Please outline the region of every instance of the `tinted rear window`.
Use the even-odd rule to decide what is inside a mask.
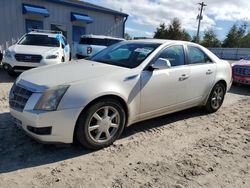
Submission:
[[[111,39],[107,39],[91,38],[81,38],[80,43],[81,44],[94,45],[105,46],[109,46],[122,41],[123,40]]]

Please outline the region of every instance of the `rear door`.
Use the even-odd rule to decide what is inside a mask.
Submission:
[[[216,70],[216,64],[212,62],[208,55],[204,52],[200,48],[196,46],[188,45],[187,48],[188,62],[190,69],[190,80],[188,89],[186,95],[188,96],[189,100],[198,100],[203,98],[208,95],[209,92],[214,83],[215,76]]]

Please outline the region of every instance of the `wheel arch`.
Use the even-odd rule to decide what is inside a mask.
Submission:
[[[213,89],[216,84],[221,83],[225,86],[225,93],[227,90],[227,84],[225,80],[223,79],[219,79],[219,80],[215,82],[215,83],[211,88],[203,103],[204,106],[206,104],[209,97]]]
[[[117,95],[113,94],[105,94],[107,95],[100,96],[96,98],[91,101],[84,107],[80,113],[77,118],[77,120],[75,124],[74,129],[73,139],[75,140],[76,128],[77,125],[79,121],[80,116],[87,111],[90,106],[98,102],[99,101],[106,99],[113,99],[119,101],[123,107],[125,111],[126,115],[126,118],[125,127],[127,123],[129,118],[129,110],[127,105],[124,99],[121,97]]]
[[[221,83],[225,86],[225,93],[227,90],[227,82],[224,80],[222,79],[218,81],[214,84],[213,88],[216,84]]]

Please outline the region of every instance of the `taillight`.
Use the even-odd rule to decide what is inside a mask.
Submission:
[[[91,54],[92,53],[92,49],[93,48],[89,47],[87,49],[87,54]]]

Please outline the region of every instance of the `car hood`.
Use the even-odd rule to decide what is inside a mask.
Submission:
[[[240,60],[240,61],[233,63],[232,66],[238,65],[241,66],[250,66],[250,61],[246,60]]]
[[[18,44],[11,46],[9,49],[10,51],[14,53],[29,54],[43,54],[47,53],[51,51],[53,51],[59,48],[60,47],[48,47],[42,46],[26,45],[19,45]]]
[[[32,69],[21,74],[18,78],[16,82],[18,84],[25,85],[34,88],[34,86],[38,86],[35,88],[41,88],[35,90],[44,90],[44,89],[60,85],[69,84],[80,81],[84,81],[101,77],[108,77],[114,74],[119,74],[125,72],[131,69],[100,63],[91,61],[83,60],[79,60],[75,61],[71,61],[71,62],[54,65],[51,65]]]

